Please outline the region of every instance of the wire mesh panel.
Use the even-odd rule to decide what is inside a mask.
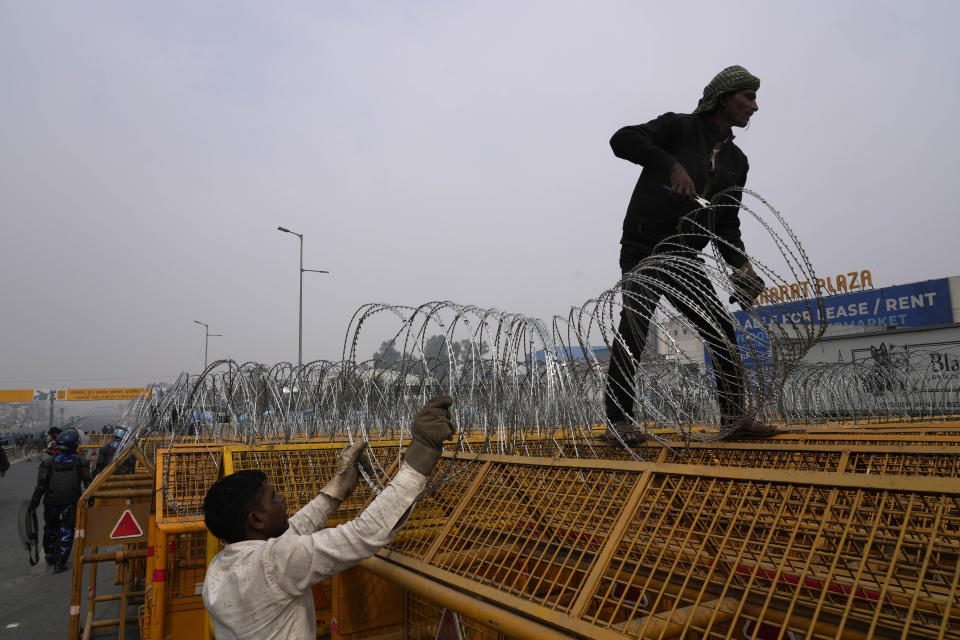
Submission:
[[[220,448],[194,447],[175,446],[171,449],[158,451],[157,455],[156,482],[159,489],[157,511],[159,522],[202,519],[201,505],[208,489],[216,481],[222,452]]]
[[[457,507],[465,495],[471,494],[476,488],[476,483],[485,476],[488,465],[472,463],[471,459],[460,457],[452,460],[441,460],[437,470],[437,474],[445,474],[449,479],[443,483],[440,490],[423,496],[405,524],[389,547],[412,558],[423,558],[427,556],[435,542],[443,531],[450,526]]]
[[[920,476],[960,477],[960,446],[861,445],[857,444],[759,444],[719,443],[713,445],[699,444],[681,448],[665,448],[656,460],[660,462],[713,466],[722,466],[823,471],[840,471],[850,473]]]
[[[428,559],[433,566],[524,598],[552,609],[567,611],[573,603],[599,549],[603,546],[636,480],[630,474],[607,469],[547,469],[536,465],[496,464],[488,472],[470,502],[457,515],[456,521]]]
[[[591,427],[583,426],[552,430],[544,428],[521,428],[509,434],[491,434],[487,439],[467,438],[469,446],[465,448],[472,452],[502,455],[522,455],[538,457],[597,457],[602,449],[615,449],[619,451],[609,451],[611,455],[621,455],[634,459],[621,447],[609,447],[595,439],[603,433],[604,425]]]
[[[316,497],[324,483],[331,478],[337,467],[337,454],[340,449],[311,447],[310,445],[295,445],[288,447],[229,448],[227,455],[231,458],[232,466],[224,471],[230,473],[247,469],[259,469],[265,474],[277,492],[285,496],[288,513],[294,513]],[[344,502],[344,508],[353,499]]]
[[[846,471],[857,473],[871,473],[922,476],[960,477],[960,446],[955,451],[940,453],[915,453],[903,451],[895,453],[860,452],[851,452],[847,466]]]
[[[225,474],[250,468],[262,470],[277,492],[285,496],[288,513],[293,514],[317,496],[324,484],[332,478],[339,464],[337,456],[346,443],[329,443],[323,443],[245,447],[229,447],[225,449],[229,463],[225,468]],[[326,526],[332,526],[356,517],[374,494],[368,483],[361,480],[351,496],[345,499]],[[388,479],[381,477],[378,481],[385,483]]]
[[[766,440],[771,443],[796,444],[851,445],[932,446],[960,446],[960,437],[951,435],[933,434],[898,434],[857,431],[849,433],[796,433],[777,435]]]
[[[577,458],[593,458],[605,460],[643,461],[656,461],[661,454],[664,447],[657,442],[651,441],[642,444],[632,445],[629,450],[619,444],[613,444],[597,441],[589,451],[582,446],[577,446],[575,442],[564,448],[562,456],[558,455],[557,457]]]
[[[168,579],[168,593],[171,598],[178,598],[200,596],[206,569],[206,531],[176,534],[168,539],[167,571]]]
[[[666,449],[659,461],[663,462],[715,466],[728,466],[785,469],[833,471],[838,470],[843,452],[838,448],[831,451],[776,448],[700,447]]]
[[[940,421],[916,421],[886,422],[862,424],[844,424],[822,425],[810,428],[806,431],[813,433],[847,433],[854,432],[906,434],[960,435],[960,427],[957,422],[957,416],[946,416]]]
[[[897,636],[909,629],[905,637],[941,637],[941,630],[960,634],[957,555],[960,551],[960,506],[955,495],[913,493],[704,476],[655,474],[629,519],[630,523],[592,593],[583,618],[634,637],[677,637],[732,638],[746,628],[770,627],[815,638]]]
[[[555,626],[567,624],[580,635],[603,637],[609,634],[648,638],[960,638],[960,483],[958,479],[607,461],[569,461],[483,455],[463,472],[464,484],[448,492],[445,484],[432,498],[429,512],[415,511],[410,524],[431,520],[430,536],[398,538],[386,558]]]

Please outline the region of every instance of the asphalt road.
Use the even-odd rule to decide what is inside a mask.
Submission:
[[[67,639],[69,635],[69,612],[72,577],[69,571],[58,574],[52,573],[52,567],[46,567],[41,549],[41,564],[31,567],[18,535],[18,516],[21,502],[30,498],[35,485],[39,458],[30,461],[14,462],[5,476],[0,479],[0,544],[3,551],[0,555],[0,639]],[[114,593],[120,588],[113,586],[112,565],[103,564],[99,572],[98,589],[101,593]],[[114,602],[98,606],[96,619],[116,617],[118,607]],[[139,639],[135,608],[129,607],[128,615],[134,624],[128,626],[126,640]],[[92,634],[93,638],[118,638],[116,629]],[[42,508],[37,512],[42,530]],[[81,610],[85,612],[85,598]]]

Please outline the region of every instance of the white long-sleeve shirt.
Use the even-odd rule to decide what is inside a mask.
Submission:
[[[212,620],[217,640],[252,639],[314,640],[316,636],[315,610],[311,586],[375,554],[395,536],[400,520],[424,489],[427,478],[405,463],[389,484],[371,504],[354,520],[330,529],[321,529],[338,504],[322,493],[289,519],[289,529],[279,537],[266,540],[250,540],[227,544],[207,568],[203,590],[203,600]]]

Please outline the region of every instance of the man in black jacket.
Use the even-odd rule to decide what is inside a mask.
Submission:
[[[84,489],[91,481],[89,463],[83,455],[78,453],[79,433],[71,428],[57,435],[55,455],[46,455],[41,462],[38,474],[38,481],[30,503],[30,510],[37,509],[42,498],[44,502],[44,530],[43,543],[47,564],[55,564],[55,572],[65,571],[73,541],[76,518],[76,504]]]
[[[614,342],[605,388],[605,408],[610,425],[604,438],[609,441],[642,442],[646,437],[633,423],[633,382],[636,362],[646,343],[650,319],[661,297],[665,297],[695,328],[712,356],[722,428],[731,436],[770,436],[778,431],[745,416],[741,366],[733,326],[695,255],[713,238],[719,253],[734,270],[732,278],[740,304],[750,307],[764,287],[748,261],[741,238],[739,216],[741,192],[748,172],[747,156],[733,143],[732,127],[745,127],[757,109],[756,96],[760,81],[741,66],[732,66],[720,72],[704,89],[703,97],[692,114],[666,113],[645,124],[625,127],[616,132],[610,142],[615,155],[643,167],[627,209],[621,242],[620,267],[624,274],[639,267],[645,286],[632,283],[626,287],[618,331],[623,340]],[[657,268],[644,267],[640,261],[654,254],[683,256],[685,261],[659,260]],[[698,196],[712,202],[708,210],[695,201]]]

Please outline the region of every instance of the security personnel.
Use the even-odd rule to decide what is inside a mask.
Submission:
[[[121,426],[114,429],[114,439],[100,447],[94,469],[93,476],[95,477],[112,462],[115,456],[128,432],[127,428]],[[122,466],[123,468],[116,471],[114,473],[125,474],[133,473],[133,466],[132,461],[129,457]]]
[[[44,504],[44,526],[43,545],[47,564],[55,564],[54,573],[65,571],[73,542],[76,517],[76,505],[85,487],[91,483],[89,463],[85,457],[78,452],[80,437],[76,430],[68,429],[57,436],[54,455],[45,455],[40,464],[37,483],[30,505],[31,510],[36,509],[43,498]]]

